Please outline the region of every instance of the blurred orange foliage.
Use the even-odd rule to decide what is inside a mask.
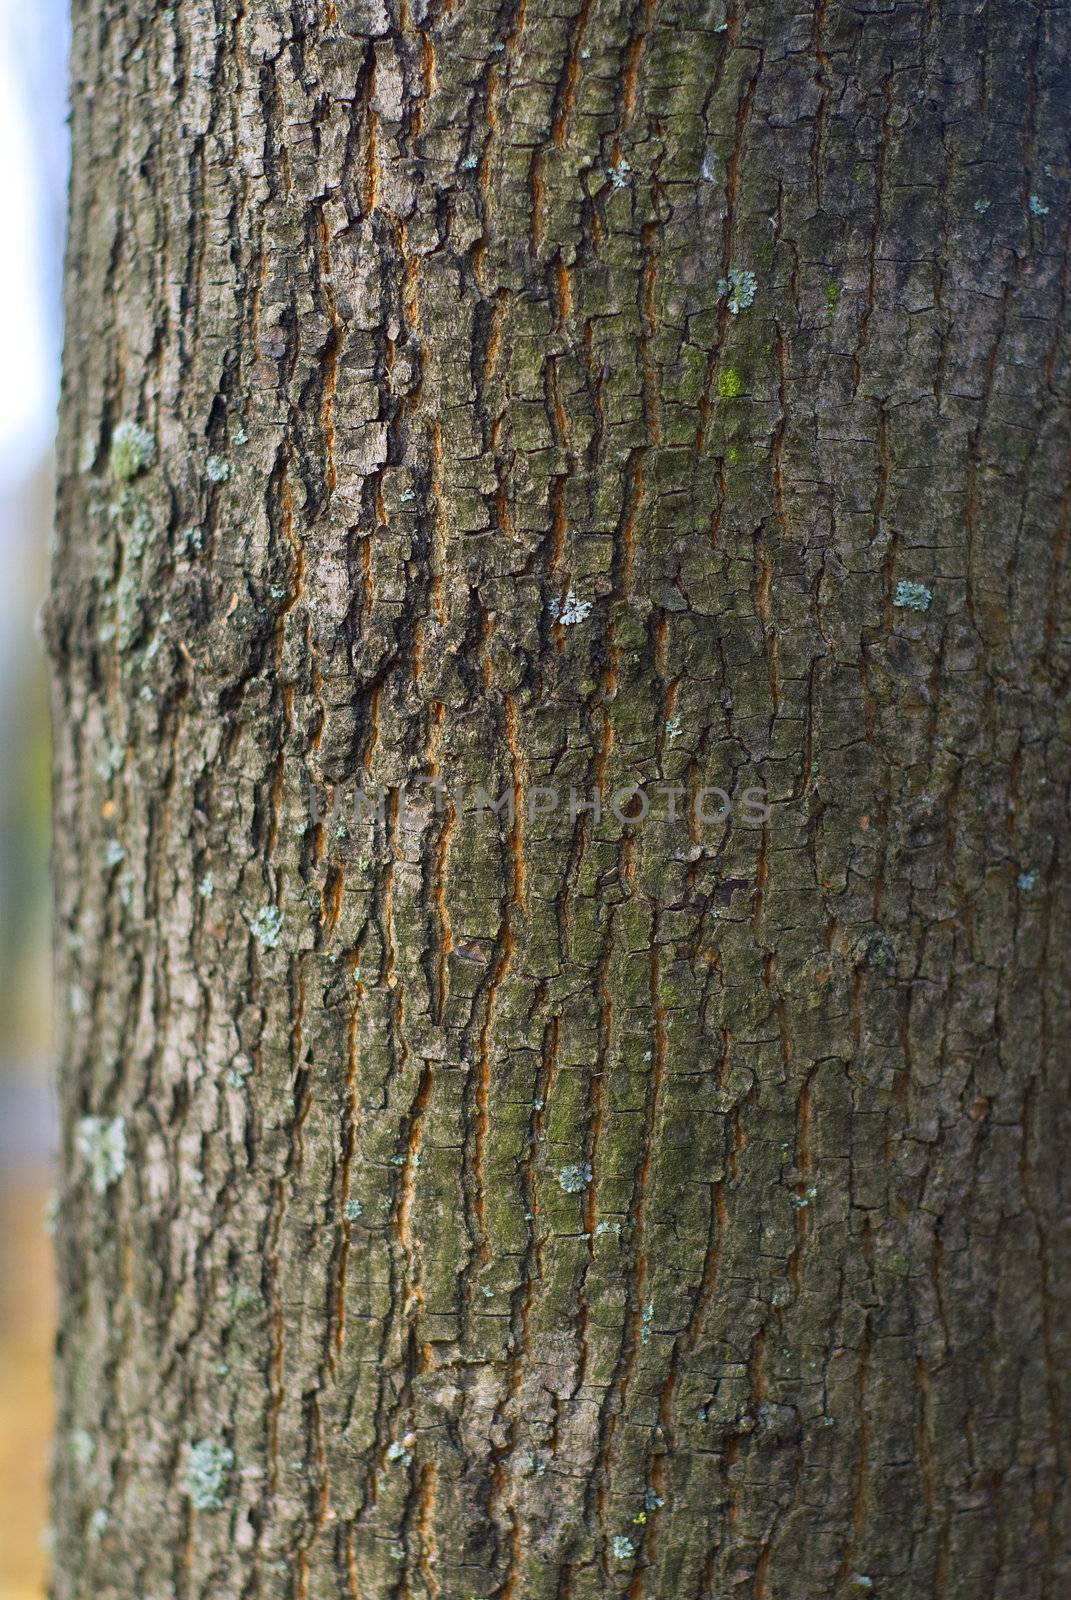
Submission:
[[[48,1188],[39,1178],[14,1174],[0,1185],[0,1600],[40,1600],[45,1591],[46,1557],[42,1540],[47,1519],[47,1459],[52,1418],[50,1369],[54,1306],[52,1251],[42,1223]]]

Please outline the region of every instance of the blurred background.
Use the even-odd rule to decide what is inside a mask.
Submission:
[[[0,253],[0,552],[0,919],[0,1600],[36,1600],[44,1594],[47,1454],[50,1423],[50,1355],[53,1309],[52,1267],[44,1217],[54,1175],[55,1118],[50,1035],[48,845],[49,738],[45,660],[34,631],[34,617],[44,595],[52,508],[52,448],[59,369],[61,264],[67,164],[66,94],[67,0],[0,0],[0,183],[5,200],[5,244]]]

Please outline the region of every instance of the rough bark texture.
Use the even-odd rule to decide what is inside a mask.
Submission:
[[[559,8],[413,0],[180,0],[172,7],[75,0],[67,351],[50,645],[56,660],[56,865],[64,1137],[55,1554],[58,1599],[189,1600],[193,1597],[807,1600],[842,1595],[1057,1600],[1068,1593],[1067,1040],[1068,574],[1066,12],[1016,0],[871,6],[564,0]],[[534,786],[611,791],[629,783],[766,787],[768,822],[525,813]],[[310,817],[307,787],[363,779],[395,791],[380,823]],[[518,798],[515,820],[428,796],[406,816],[398,796],[419,772]]]

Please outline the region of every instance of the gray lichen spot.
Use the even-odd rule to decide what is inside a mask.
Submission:
[[[750,270],[734,267],[729,269],[727,277],[720,280],[717,287],[719,296],[728,296],[727,307],[730,313],[735,316],[741,311],[749,308],[754,301],[757,289],[757,278]]]
[[[894,606],[921,612],[927,611],[933,598],[931,591],[924,584],[902,579],[896,586],[893,602]]]
[[[214,894],[214,878],[212,872],[208,871],[203,875],[198,884],[198,893],[201,898],[207,901],[211,900]]]
[[[194,1506],[201,1510],[222,1510],[234,1462],[234,1456],[230,1448],[215,1440],[205,1439],[190,1446],[184,1477],[184,1489]]]
[[[974,202],[973,210],[980,215],[984,215],[988,213],[992,203],[989,198],[980,198]]]
[[[1017,886],[1021,891],[1028,892],[1036,887],[1038,880],[1038,872],[1035,870],[1028,870],[1020,873],[1017,879]]]
[[[228,480],[231,470],[230,465],[223,456],[213,454],[208,457],[205,464],[206,474],[212,483],[221,483]]]
[[[579,1193],[592,1181],[593,1174],[591,1164],[586,1162],[563,1166],[558,1173],[558,1182],[563,1191],[567,1193]]]
[[[1041,217],[1048,215],[1050,209],[1048,205],[1042,202],[1041,198],[1036,194],[1032,194],[1029,198],[1029,207],[1030,211],[1034,216]]]
[[[625,1535],[616,1535],[612,1541],[612,1549],[614,1557],[619,1560],[627,1560],[635,1554],[635,1546],[631,1538]]]
[[[399,1461],[402,1465],[406,1466],[412,1463],[412,1453],[403,1442],[394,1441],[388,1448],[386,1454],[388,1461]]]
[[[571,588],[563,601],[555,597],[548,602],[548,609],[556,620],[566,627],[585,621],[592,609],[592,602],[578,598]]]
[[[270,904],[261,908],[253,918],[246,918],[251,933],[264,949],[273,949],[278,945],[283,923],[282,914],[278,907]]]
[[[123,1117],[108,1119],[97,1116],[86,1116],[77,1125],[76,1140],[77,1147],[86,1164],[94,1191],[101,1196],[121,1177],[126,1164],[125,1121]]]
[[[95,762],[95,771],[102,782],[109,782],[122,767],[125,762],[126,754],[125,747],[118,743],[113,743],[107,749]]]
[[[90,1519],[90,1534],[94,1542],[99,1541],[111,1521],[110,1513],[103,1507],[98,1507],[93,1513]]]
[[[344,1214],[347,1220],[352,1221],[358,1220],[363,1215],[363,1206],[359,1199],[351,1199],[345,1203]]]
[[[138,424],[130,420],[124,420],[118,424],[112,436],[109,458],[109,465],[112,476],[122,482],[129,481],[152,466],[155,456],[155,443],[150,433]]]
[[[106,868],[113,868],[119,865],[125,858],[125,849],[116,839],[109,839],[106,844],[104,852],[104,860]]]
[[[609,169],[610,181],[614,188],[619,189],[625,186],[631,169],[629,162],[622,158],[617,164]]]

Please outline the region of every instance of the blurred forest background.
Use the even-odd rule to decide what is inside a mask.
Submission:
[[[43,1594],[47,1561],[45,1494],[50,1421],[50,1364],[53,1308],[52,1265],[44,1218],[54,1177],[55,1099],[52,1083],[48,922],[49,737],[45,659],[34,632],[35,615],[45,592],[52,509],[52,446],[59,371],[61,265],[67,166],[66,92],[67,0],[37,0],[33,6],[0,0],[0,173],[6,205],[5,245],[0,254],[0,624],[0,1026],[0,1600],[35,1600]]]

